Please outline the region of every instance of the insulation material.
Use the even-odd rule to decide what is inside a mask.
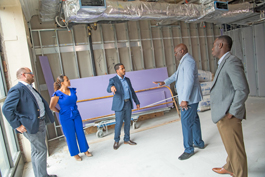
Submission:
[[[40,18],[42,22],[53,21],[54,21],[55,17],[57,14],[59,10],[59,6],[60,2],[59,0],[42,0],[40,4],[39,12],[40,14]]]
[[[232,4],[228,6],[229,10],[229,11],[226,12],[219,15],[220,16],[216,16],[214,15],[211,20],[210,18],[208,22],[219,23],[223,23],[227,24],[231,23],[232,24],[241,24],[239,23],[235,22],[241,19],[244,19],[248,17],[254,13],[253,8],[253,4],[251,4],[247,2],[244,3],[236,4]],[[244,24],[244,23],[242,24],[243,26]]]
[[[207,22],[222,23],[227,21],[232,22],[246,17],[253,13],[252,7],[250,3],[245,3],[229,5],[229,11],[220,10],[216,10],[214,6],[214,1],[210,2],[206,4],[174,4],[159,2],[130,1],[125,2],[121,1],[114,1],[106,0],[106,11],[99,10],[98,8],[80,8],[79,0],[68,0],[63,5],[64,9],[65,19],[67,22],[84,23],[91,23],[99,21],[122,20],[128,20],[132,21],[141,20],[154,20],[161,21],[157,23],[165,24],[169,21],[174,22],[178,21],[193,22],[201,22],[199,21]]]
[[[214,76],[214,74],[209,71],[198,70],[198,77],[200,82],[208,82],[213,80]]]
[[[210,90],[212,86],[213,82],[202,82],[200,83],[201,87],[202,94],[203,96],[208,95],[210,94]]]
[[[199,102],[198,106],[197,111],[202,112],[200,111],[205,111],[211,109],[210,106],[210,95],[205,95],[207,96],[203,96],[203,100]]]
[[[162,20],[164,19],[177,21],[179,20],[183,21],[190,22],[196,21],[202,19],[206,20],[209,14],[211,19],[215,16],[219,16],[225,11],[219,11],[214,8],[214,1],[206,5],[190,4],[174,4],[155,2],[151,2],[135,1],[131,2],[115,1],[106,1],[106,10],[102,12],[94,8],[80,8],[79,0],[68,0],[64,5],[64,10],[65,18],[67,22],[90,23],[105,20],[143,20],[147,19],[152,20]]]

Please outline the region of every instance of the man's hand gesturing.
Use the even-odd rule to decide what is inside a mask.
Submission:
[[[156,81],[152,82],[155,84],[159,84],[159,86],[161,86],[165,85],[165,82],[161,81]]]
[[[116,88],[117,87],[113,86],[112,85],[111,90],[115,95],[116,89]]]

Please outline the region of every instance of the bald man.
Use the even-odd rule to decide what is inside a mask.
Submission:
[[[234,177],[248,177],[247,163],[247,159],[244,144],[242,129],[242,119],[245,119],[246,115],[245,100],[246,102],[249,92],[249,87],[245,76],[243,64],[241,60],[235,56],[230,53],[232,46],[232,39],[228,36],[224,35],[219,37],[215,40],[214,45],[212,49],[212,56],[219,58],[218,63],[218,69],[217,69],[211,90],[210,96],[211,100],[211,109],[212,119],[214,123],[216,123],[228,156],[226,162],[224,166],[220,168],[212,168],[213,171],[219,174],[229,174]]]
[[[176,87],[178,95],[178,99],[181,110],[181,118],[183,137],[183,142],[185,150],[183,154],[179,158],[179,160],[184,160],[190,158],[194,153],[194,147],[197,147],[203,150],[204,146],[204,141],[202,140],[200,122],[197,112],[198,103],[202,100],[202,94],[200,85],[198,77],[198,71],[195,60],[193,58],[188,52],[187,46],[184,44],[180,44],[175,47],[174,51],[176,59],[180,61],[177,71],[169,78],[162,82],[152,82],[161,86],[164,85],[169,85],[175,81],[176,83]]]
[[[31,143],[31,157],[32,165],[35,177],[56,177],[56,175],[47,175],[47,149],[45,141],[46,134],[46,130],[45,123],[54,123],[54,118],[48,104],[38,92],[31,86],[34,81],[34,76],[32,72],[29,68],[23,67],[18,70],[16,74],[18,80],[19,80],[18,84],[11,88],[9,91],[3,106],[2,110],[5,117],[13,129],[16,129],[18,133],[22,133]]]

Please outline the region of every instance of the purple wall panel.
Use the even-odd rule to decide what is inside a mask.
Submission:
[[[113,94],[106,91],[110,78],[114,77],[117,74],[111,74],[109,75],[105,75],[93,77],[89,77],[80,79],[75,79],[71,80],[71,87],[77,88],[77,92],[78,100],[88,99],[92,98],[106,96]],[[130,78],[133,87],[135,91],[138,90],[150,88],[157,86],[151,82],[156,81],[164,81],[168,76],[167,72],[167,68],[158,68],[154,69],[142,70],[138,71],[126,72],[126,77]],[[112,102],[112,98],[105,98],[107,99],[93,100],[95,101],[82,102],[77,104],[81,115],[82,119],[86,119],[115,113],[111,110]],[[148,105],[166,98],[171,97],[170,91],[166,88],[160,88],[160,89],[142,92],[137,93],[138,98],[140,102],[141,107]],[[149,109],[155,109],[168,106],[163,104],[162,106],[151,108]],[[172,107],[172,104],[167,105]],[[136,106],[134,103],[134,109]],[[149,110],[147,109],[142,111]]]
[[[53,94],[54,90],[53,86],[54,80],[51,69],[50,67],[48,58],[45,56],[39,56],[39,58],[42,69],[46,83],[50,97]]]
[[[71,87],[77,88],[77,94],[78,100],[88,99],[92,98],[106,96],[113,94],[106,91],[110,78],[114,77],[117,74],[109,74],[111,75],[106,75],[76,79],[71,80]],[[165,66],[164,68],[160,68],[144,70],[128,72],[126,72],[126,77],[130,78],[133,87],[135,91],[150,88],[157,86],[151,82],[156,81],[164,81],[168,76],[167,69]],[[112,102],[112,98],[107,98],[103,99],[77,103],[82,119],[86,119],[106,115],[115,113],[111,110]],[[148,105],[161,100],[167,98],[171,97],[170,91],[166,88],[162,88],[143,92],[136,93],[140,102],[141,107]],[[53,83],[54,81],[47,57],[40,57],[40,60],[43,72],[48,89],[50,96],[53,92]],[[150,108],[148,109],[155,109],[173,105],[172,102],[171,104]],[[136,108],[135,103],[134,106]]]

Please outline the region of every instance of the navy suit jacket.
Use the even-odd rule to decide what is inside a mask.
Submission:
[[[37,133],[39,128],[39,118],[40,114],[39,107],[36,100],[34,96],[28,88],[23,84],[19,82],[19,83],[10,89],[8,93],[7,97],[2,108],[3,113],[9,123],[12,127],[14,129],[18,128],[19,126],[24,125],[27,130],[28,133],[33,134]],[[45,110],[45,122],[48,123],[53,123],[54,121],[54,117],[50,109],[48,104],[43,98],[40,94],[39,94],[44,104]]]
[[[114,86],[116,87],[116,91],[114,96],[113,97],[112,110],[115,111],[121,111],[123,109],[124,105],[124,92],[122,84],[117,75],[116,76],[110,79],[109,80],[109,84],[107,88],[107,92],[111,93],[111,87]],[[140,104],[140,103],[131,84],[130,79],[126,77],[127,78],[125,78],[127,82],[129,87],[130,97],[131,105],[132,105],[131,109],[133,109],[132,98],[136,104],[136,105]]]

